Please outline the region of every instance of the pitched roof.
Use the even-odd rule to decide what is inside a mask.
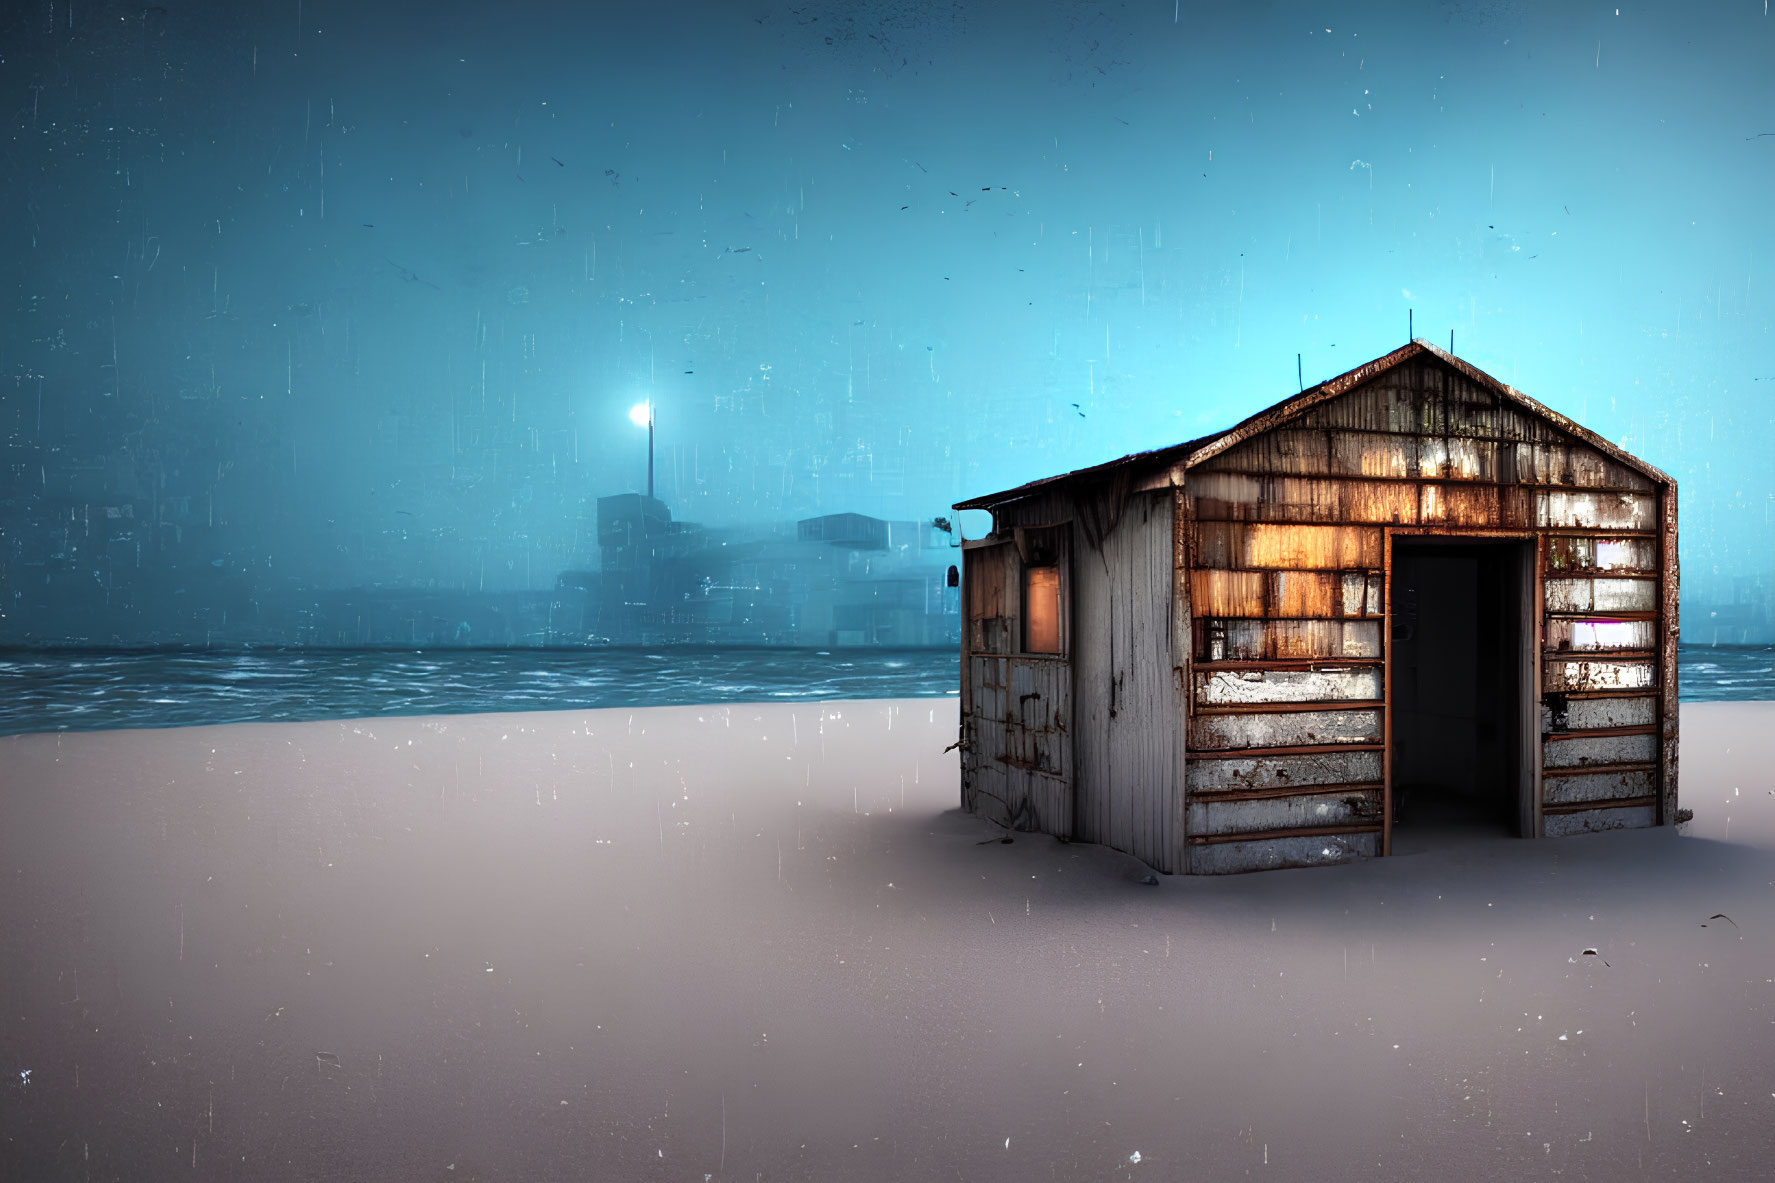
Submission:
[[[1419,356],[1431,356],[1503,399],[1547,421],[1565,433],[1660,484],[1675,486],[1670,476],[1583,426],[1423,339],[1415,339],[1407,345],[1299,393],[1253,415],[1230,428],[1180,444],[1129,454],[1114,460],[1027,483],[1005,491],[978,496],[956,504],[953,509],[982,509],[1037,494],[1062,483],[1109,474],[1125,465],[1153,469],[1179,464],[1190,468],[1251,438],[1280,426],[1314,406],[1330,400]]]

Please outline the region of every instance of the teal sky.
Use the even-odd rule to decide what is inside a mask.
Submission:
[[[646,450],[627,408],[650,395],[659,407],[660,491],[682,518],[732,525],[844,510],[930,518],[958,499],[1228,425],[1294,391],[1297,352],[1309,385],[1391,349],[1416,331],[1586,425],[1670,472],[1681,482],[1685,586],[1705,594],[1775,566],[1774,302],[1775,28],[1762,3],[1614,4],[669,4],[629,6],[305,3],[81,10],[10,16],[3,74],[11,138],[0,258],[22,312],[4,332],[3,428],[17,456],[52,448],[161,468],[225,506],[235,549],[276,555],[271,569],[337,585],[373,578],[549,585],[558,569],[590,561],[576,522],[588,497],[642,487]],[[138,446],[175,416],[194,440],[175,462]],[[409,533],[388,553],[345,544],[398,527]]]

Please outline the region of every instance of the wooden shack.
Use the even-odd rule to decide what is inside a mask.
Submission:
[[[1454,356],[1419,339],[1216,434],[965,501],[955,508],[991,511],[991,534],[963,542],[962,805],[1014,828],[1115,847],[1166,873],[1216,873],[1335,863],[1390,853],[1395,825],[1464,823],[1543,838],[1674,822],[1677,811],[1677,488],[1665,473]]]

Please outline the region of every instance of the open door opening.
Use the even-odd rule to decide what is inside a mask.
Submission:
[[[1395,536],[1393,540],[1390,647],[1393,827],[1409,837],[1454,826],[1532,837],[1536,825],[1532,806],[1535,730],[1529,709],[1533,693],[1532,610],[1528,591],[1533,572],[1532,542],[1509,539],[1485,540]]]

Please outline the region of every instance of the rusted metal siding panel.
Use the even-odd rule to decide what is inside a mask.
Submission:
[[[1484,404],[1452,403],[1443,412],[1454,426],[1452,434],[1387,433],[1334,428],[1282,427],[1246,441],[1199,465],[1194,471],[1236,473],[1261,476],[1335,476],[1389,480],[1412,479],[1461,482],[1504,483],[1649,492],[1655,487],[1646,477],[1584,445],[1570,442],[1521,443],[1501,435],[1485,439],[1488,429],[1497,427],[1498,402]]]
[[[1527,484],[1653,492],[1656,485],[1643,475],[1582,444],[1574,443],[1532,444],[1514,445],[1513,456],[1517,481]]]
[[[1250,522],[1206,521],[1195,523],[1196,565],[1205,568],[1231,569],[1344,570],[1378,570],[1381,566],[1381,530],[1375,527],[1304,525]]]
[[[1550,578],[1546,580],[1546,610],[1550,613],[1650,613],[1658,611],[1658,583],[1655,579],[1641,578],[1578,577],[1574,578]]]
[[[1182,813],[1179,804],[1184,704],[1171,650],[1174,571],[1173,495],[1169,490],[1131,496],[1117,526],[1103,541],[1101,553],[1089,550],[1077,535],[1076,597],[1077,837],[1122,850],[1169,874],[1182,870]]]
[[[969,650],[977,654],[1007,654],[1016,648],[1019,635],[1020,591],[1015,548],[1008,543],[968,548],[963,551],[964,578],[963,582]]]
[[[1495,528],[1502,524],[1499,489],[1495,486],[1422,483],[1419,487],[1420,501],[1417,518],[1418,524],[1479,528]]]
[[[1196,750],[1226,750],[1348,743],[1355,744],[1384,742],[1380,709],[1357,709],[1329,711],[1306,710],[1249,714],[1199,715],[1189,720],[1189,748]]]
[[[1278,571],[1258,573],[1207,570],[1197,573],[1192,583],[1192,596],[1203,616],[1265,616],[1273,618],[1309,618],[1330,619],[1379,615],[1379,572]],[[1261,575],[1261,582],[1249,578],[1254,574]]]
[[[1598,660],[1550,660],[1545,663],[1544,692],[1551,693],[1620,689],[1650,689],[1656,684],[1657,668],[1652,661]]]
[[[1632,735],[1586,736],[1575,733],[1566,733],[1567,737],[1545,743],[1544,765],[1550,775],[1554,768],[1570,768],[1591,765],[1614,765],[1656,761],[1658,748],[1657,736],[1651,733]]]
[[[1261,477],[1215,472],[1192,472],[1189,485],[1194,507],[1194,516],[1201,520],[1338,524],[1415,523],[1418,510],[1418,495],[1416,482],[1387,482],[1321,478]]]
[[[1380,615],[1380,572],[1282,571],[1244,571],[1217,569],[1199,569],[1190,573],[1190,592],[1193,611],[1201,617],[1290,618],[1336,619]]]
[[[1648,531],[1655,529],[1657,522],[1657,496],[1648,493],[1604,492],[1569,489],[1549,489],[1538,493],[1538,524],[1542,529],[1581,528],[1612,530]]]
[[[1657,648],[1659,633],[1657,620],[1634,620],[1551,618],[1547,624],[1546,645],[1553,652],[1574,652],[1644,650],[1650,657]]]
[[[1219,799],[1212,796],[1191,796],[1188,807],[1189,831],[1193,836],[1248,834],[1270,831],[1330,826],[1370,825],[1378,822],[1381,815],[1381,792],[1377,789],[1352,789],[1257,800],[1237,798]]]
[[[1057,659],[972,655],[969,677],[975,693],[966,753],[971,776],[965,787],[965,807],[1014,828],[1070,837],[1072,829],[1070,713],[1068,695],[1070,672],[1066,662]]]
[[[1351,666],[1306,670],[1196,670],[1195,675],[1196,702],[1209,706],[1240,703],[1303,703],[1346,700],[1372,701],[1381,698],[1381,674],[1376,666]]]
[[[1372,658],[1381,656],[1381,626],[1379,620],[1261,620],[1212,618],[1196,622],[1193,651],[1199,660],[1210,662],[1294,659]]]
[[[1245,841],[1192,844],[1190,850],[1190,868],[1194,874],[1230,874],[1297,867],[1337,865],[1380,854],[1379,832],[1301,836],[1261,838]]]
[[[1622,808],[1602,808],[1560,813],[1550,813],[1545,817],[1544,832],[1546,837],[1560,837],[1618,829],[1645,828],[1657,824],[1655,805],[1647,804]]]
[[[1271,755],[1192,759],[1187,766],[1187,787],[1194,800],[1196,794],[1228,790],[1291,787],[1310,785],[1378,784],[1382,778],[1382,756],[1378,749],[1343,752],[1316,753],[1309,755]]]
[[[1658,720],[1656,697],[1614,697],[1587,699],[1569,699],[1562,695],[1550,696],[1541,713],[1541,728],[1546,733],[1654,725]]]
[[[1651,537],[1630,537],[1614,539],[1595,535],[1579,536],[1548,535],[1546,540],[1548,571],[1561,574],[1598,573],[1642,573],[1654,575],[1659,573],[1658,540]]]

